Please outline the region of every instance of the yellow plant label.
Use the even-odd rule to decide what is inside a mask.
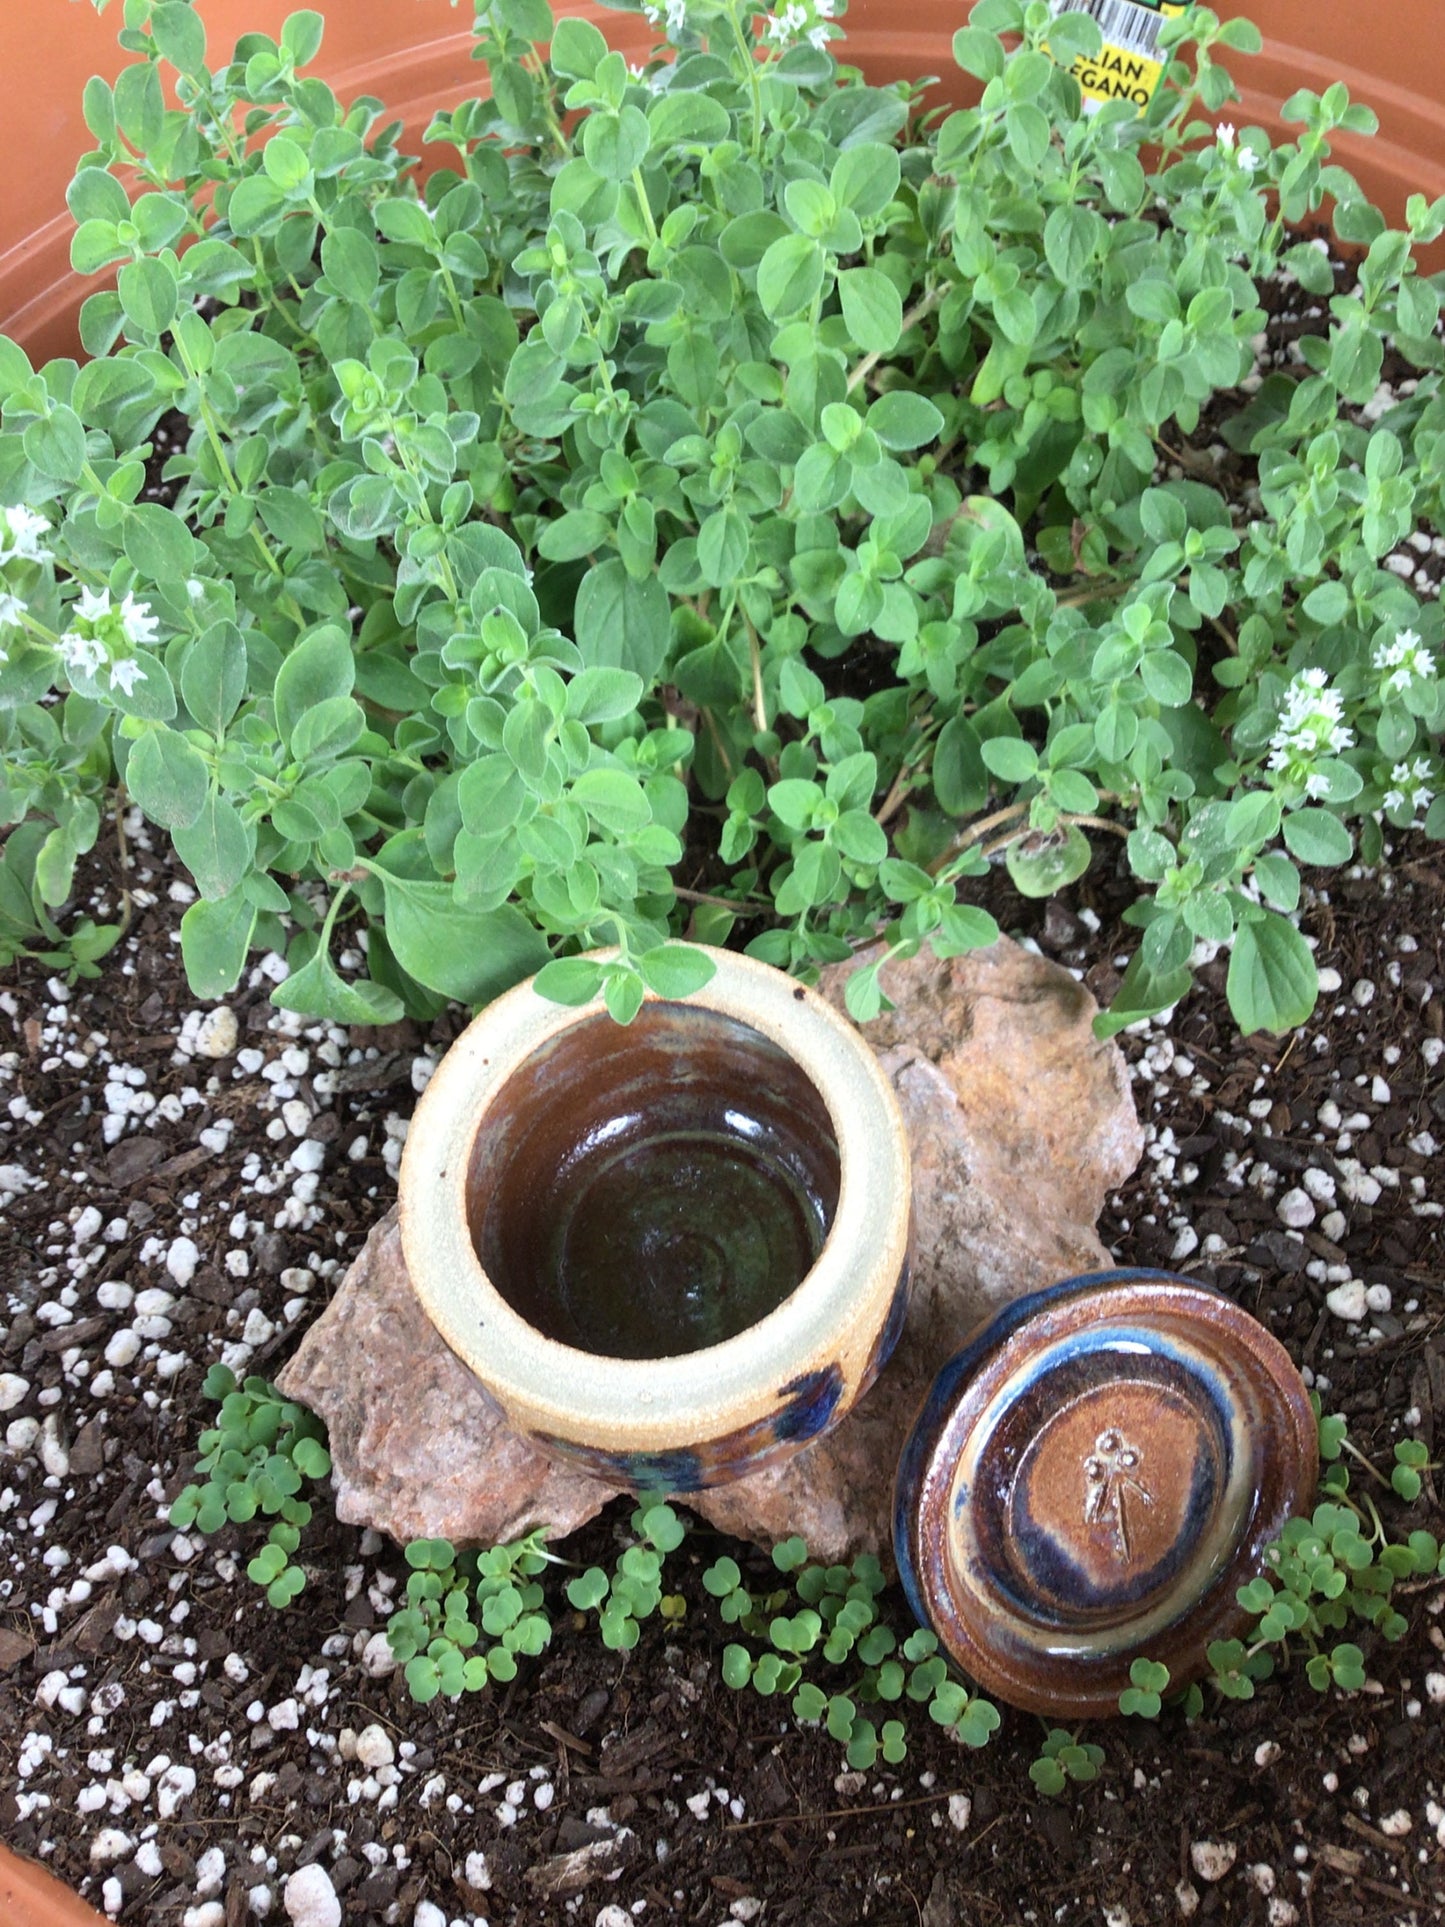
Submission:
[[[1159,84],[1167,61],[1160,50],[1159,35],[1165,19],[1186,13],[1189,0],[1054,0],[1053,12],[1087,12],[1098,22],[1105,42],[1097,57],[1075,59],[1071,70],[1087,100],[1099,102],[1126,98],[1141,108],[1147,106]]]

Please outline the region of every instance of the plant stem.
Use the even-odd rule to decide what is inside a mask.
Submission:
[[[930,876],[938,877],[952,860],[995,828],[1016,818],[1029,807],[1028,802],[1018,802],[996,812],[970,826],[957,837],[942,854],[925,867]]]
[[[1092,584],[1055,596],[1058,607],[1081,606],[1093,601],[1112,599],[1124,594],[1136,585],[1130,578],[1117,578],[1096,586]]]
[[[755,917],[766,914],[766,906],[753,908],[743,902],[674,885],[674,894],[682,901],[721,908],[740,916]]]
[[[770,726],[767,714],[762,679],[761,646],[754,626],[746,610],[739,607],[748,636],[752,675],[754,720],[759,733],[768,733]]]
[[[631,179],[638,204],[650,241],[655,244],[660,239],[651,208],[640,164],[632,170]]]
[[[1349,1452],[1377,1483],[1387,1490],[1393,1490],[1389,1482],[1377,1469],[1365,1454],[1346,1437],[1341,1442],[1345,1451]]]
[[[1089,814],[1064,813],[1059,820],[1069,825],[1098,829],[1126,839],[1130,833],[1129,828],[1112,820]]]
[[[121,934],[125,934],[130,926],[133,913],[133,901],[128,885],[128,872],[130,860],[123,819],[126,802],[126,792],[123,784],[117,784],[113,801],[115,830],[118,854],[121,900],[122,904]]]
[[[752,98],[752,120],[751,159],[758,160],[761,154],[762,120],[761,90],[758,72],[758,65],[754,52],[749,46],[736,13],[730,11],[728,17],[745,64]]]
[[[909,330],[937,307],[946,292],[941,286],[926,291],[917,303],[903,315],[900,333],[900,341]],[[864,382],[883,356],[881,351],[873,350],[863,356],[847,377],[847,393],[851,393]]]

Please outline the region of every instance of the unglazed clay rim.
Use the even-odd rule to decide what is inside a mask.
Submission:
[[[419,1101],[407,1137],[399,1174],[400,1227],[407,1271],[422,1306],[448,1345],[492,1392],[513,1424],[567,1442],[619,1452],[654,1452],[706,1442],[775,1411],[780,1388],[810,1371],[841,1363],[851,1402],[889,1308],[907,1255],[910,1225],[910,1160],[906,1134],[893,1089],[867,1042],[826,1001],[779,970],[733,952],[714,950],[715,974],[707,985],[678,1002],[719,1013],[756,1030],[794,1060],[816,1089],[831,1120],[839,1151],[840,1185],[834,1217],[817,1260],[793,1292],[766,1317],[722,1344],[676,1357],[638,1360],[600,1356],[543,1336],[514,1310],[488,1278],[473,1246],[465,1193],[473,1144],[488,1110],[514,1072],[547,1041],[606,1013],[602,998],[570,1008],[543,999],[527,981],[492,1002],[452,1044]]]
[[[900,1576],[916,1617],[935,1631],[945,1652],[981,1687],[1022,1710],[1065,1717],[1114,1713],[1132,1659],[1143,1653],[1168,1664],[1174,1684],[1183,1685],[1204,1670],[1208,1643],[1238,1631],[1246,1618],[1235,1602],[1235,1587],[1251,1576],[1250,1558],[1279,1533],[1289,1514],[1307,1507],[1317,1472],[1317,1426],[1298,1370],[1278,1340],[1231,1299],[1196,1280],[1147,1269],[1121,1269],[1069,1279],[1018,1301],[986,1324],[937,1377],[901,1455],[895,1484],[894,1541]],[[1170,1622],[1142,1632],[1136,1646],[1115,1639],[1106,1652],[1015,1652],[1010,1640],[1014,1619],[950,1566],[946,1524],[932,1558],[928,1542],[953,1491],[956,1440],[964,1402],[997,1355],[1029,1324],[1080,1298],[1098,1298],[1101,1321],[1116,1319],[1111,1299],[1132,1326],[1148,1328],[1150,1288],[1192,1295],[1203,1325],[1217,1319],[1225,1340],[1220,1352],[1250,1359],[1257,1368],[1251,1385],[1280,1419],[1274,1452],[1264,1454],[1259,1465],[1259,1497],[1209,1584]]]

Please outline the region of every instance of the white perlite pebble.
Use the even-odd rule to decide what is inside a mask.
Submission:
[[[202,1853],[196,1864],[196,1898],[207,1899],[219,1891],[225,1876],[226,1864],[224,1852],[218,1846],[212,1846]]]
[[[468,1885],[480,1891],[489,1891],[492,1885],[491,1876],[486,1855],[479,1851],[472,1851],[467,1856],[464,1867],[464,1876]]]
[[[161,1819],[166,1820],[173,1818],[181,1804],[194,1793],[196,1785],[196,1773],[192,1768],[179,1764],[171,1764],[162,1775],[156,1785],[157,1808]]]
[[[418,1902],[413,1918],[413,1927],[448,1927],[447,1915],[433,1902],[423,1899]],[[631,1917],[627,1916],[629,1927],[631,1927]]]
[[[218,1061],[234,1054],[239,1041],[239,1026],[235,1014],[229,1007],[222,1005],[207,1014],[200,1025],[195,1044],[196,1054]]]
[[[30,1389],[28,1380],[16,1374],[8,1372],[0,1374],[0,1412],[6,1412],[14,1409],[24,1398]]]
[[[1190,1858],[1194,1873],[1204,1881],[1214,1883],[1223,1879],[1234,1866],[1238,1851],[1235,1843],[1224,1841],[1201,1840],[1191,1843]]]
[[[192,1281],[200,1261],[200,1252],[193,1240],[185,1236],[179,1236],[170,1244],[165,1260],[167,1272],[179,1287],[185,1288]]]
[[[397,1663],[385,1631],[373,1633],[367,1641],[361,1656],[363,1668],[370,1678],[379,1679],[388,1677],[397,1670]]]
[[[123,1369],[132,1363],[141,1349],[141,1341],[136,1332],[127,1327],[115,1332],[106,1345],[104,1355],[107,1365],[117,1369]]]
[[[966,1831],[970,1823],[972,1807],[970,1797],[960,1793],[950,1795],[948,1802],[948,1817],[952,1826],[961,1833]]]
[[[1292,1229],[1302,1230],[1314,1222],[1316,1215],[1315,1204],[1303,1189],[1296,1187],[1285,1193],[1276,1206],[1276,1213],[1283,1224]]]
[[[1368,1307],[1366,1288],[1361,1280],[1352,1279],[1331,1290],[1326,1296],[1327,1307],[1337,1317],[1352,1322],[1362,1319]]]
[[[295,1871],[287,1881],[283,1898],[286,1911],[295,1927],[340,1927],[342,1916],[341,1905],[328,1871],[314,1863]]]
[[[382,1727],[376,1724],[370,1724],[358,1735],[356,1743],[356,1758],[368,1771],[392,1764],[395,1758],[393,1743],[390,1737]]]
[[[311,1112],[309,1106],[298,1097],[286,1101],[281,1107],[281,1117],[287,1130],[296,1138],[304,1138],[310,1126],[311,1120]]]

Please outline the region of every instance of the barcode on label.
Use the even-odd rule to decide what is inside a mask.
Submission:
[[[1065,12],[1081,12],[1091,14],[1098,23],[1106,44],[1153,59],[1160,58],[1159,35],[1166,16],[1131,0],[1053,0],[1052,10],[1056,15]]]

